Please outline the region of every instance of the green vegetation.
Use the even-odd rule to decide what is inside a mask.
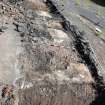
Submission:
[[[102,29],[102,32],[105,33],[105,29]]]
[[[76,0],[76,5],[80,5],[80,0]]]
[[[85,4],[87,8],[91,6],[90,0],[85,0]]]
[[[101,34],[101,32],[97,32],[96,30],[96,34],[95,32],[96,36],[100,36]]]
[[[101,16],[101,11],[99,6],[98,6],[96,11],[96,15]]]

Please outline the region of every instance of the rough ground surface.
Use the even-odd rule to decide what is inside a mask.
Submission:
[[[0,28],[0,49],[1,47],[0,56],[0,83],[1,81],[0,90],[1,95],[0,100],[0,104],[3,105],[62,105],[85,105],[94,104],[93,102],[98,98],[104,96],[104,83],[102,78],[99,73],[100,72],[104,74],[101,70],[99,65],[97,64],[98,62],[94,56],[93,48],[90,46],[90,42],[85,39],[84,33],[80,32],[77,27],[71,24],[64,17],[57,9],[50,0],[46,2],[41,1],[37,0],[23,0],[25,1],[19,0],[20,1],[12,0],[13,1],[7,0],[8,1],[0,1],[0,6],[1,17],[0,19],[1,23]],[[5,16],[6,20],[3,18]]]
[[[96,3],[91,2],[88,0],[87,1],[85,0],[81,2],[81,0],[60,0],[62,1],[56,0],[57,1],[52,0],[56,3],[55,4],[60,11],[67,19],[67,20],[71,20],[70,22],[74,25],[78,26],[78,27],[80,30],[85,32],[85,37],[88,38],[89,41],[95,55],[95,59],[97,59],[98,63],[101,67],[102,68],[102,72],[101,72],[104,78],[105,76],[105,69],[104,71],[105,65],[105,58],[104,54],[105,46],[105,42],[104,40],[105,34],[104,30],[105,28],[102,28],[97,24],[96,23],[99,23],[98,21],[103,21],[105,16],[104,12],[105,10],[105,8],[100,5],[94,4]],[[98,34],[100,35],[96,35],[96,30],[97,27],[103,32]],[[97,11],[99,10],[100,15],[97,16]],[[91,21],[95,21],[97,22],[95,23],[93,22]],[[104,0],[103,3],[104,5]],[[78,6],[77,4],[78,2]]]

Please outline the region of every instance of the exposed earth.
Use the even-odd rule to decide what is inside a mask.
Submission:
[[[94,1],[84,0],[82,3],[77,0],[1,0],[0,3],[0,105],[100,105],[104,105],[105,91],[105,30],[104,32],[105,26],[105,10],[104,5],[98,3]],[[97,8],[100,8],[101,14],[97,13]]]

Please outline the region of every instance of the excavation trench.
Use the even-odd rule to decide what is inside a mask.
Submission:
[[[76,26],[72,25],[71,24],[67,19],[66,21],[66,18],[62,15],[54,4],[51,0],[48,0],[47,3],[47,4],[50,8],[51,12],[52,13],[56,16],[60,17],[63,21],[64,20],[62,23],[63,26],[65,30],[71,33],[74,41],[74,45],[76,49],[77,50],[79,55],[81,59],[81,62],[84,62],[85,66],[86,64],[89,69],[89,73],[90,72],[95,81],[94,85],[93,83],[93,88],[95,88],[96,92],[96,99],[91,103],[89,104],[92,105],[100,105],[100,102],[103,105],[104,105],[105,101],[104,98],[105,100],[105,85],[103,81],[103,77],[98,74],[100,73],[98,73],[101,69],[102,68],[98,65],[98,61],[95,59],[94,55],[95,56],[93,51],[92,48],[91,48],[89,43],[86,39],[84,35],[85,34],[84,32],[80,32]]]
[[[26,84],[26,87],[30,84],[30,88],[26,89],[24,89],[24,86],[22,86],[20,87],[23,88],[19,93],[20,96],[19,98],[20,100],[19,105],[23,105],[27,104],[27,101],[26,100],[29,100],[30,104],[33,104],[37,102],[37,104],[41,104],[44,102],[43,99],[45,99],[45,104],[51,105],[52,104],[56,104],[56,101],[59,100],[59,104],[65,105],[66,104],[70,103],[73,105],[73,103],[75,100],[70,101],[72,102],[67,101],[70,99],[65,100],[65,96],[66,98],[67,96],[72,98],[76,95],[72,92],[72,86],[74,90],[75,88],[75,86],[82,88],[81,85],[82,84],[73,84],[70,83],[70,88],[68,88],[68,83],[64,83],[63,86],[59,84],[58,80],[55,82],[47,80],[47,76],[45,80],[40,80],[41,82],[37,82],[40,81],[37,79],[33,81],[32,82],[33,77],[32,79],[33,76],[37,78],[37,77],[37,75],[41,77],[38,77],[38,78],[42,78],[44,74],[45,75],[47,75],[43,72],[49,72],[51,75],[52,73],[51,77],[53,76],[52,71],[48,71],[50,70],[49,64],[50,66],[50,59],[52,58],[56,59],[54,57],[54,53],[53,54],[51,51],[47,54],[46,45],[47,47],[47,49],[52,49],[53,53],[53,47],[50,46],[50,48],[49,47],[48,43],[44,42],[44,43],[45,44],[41,43],[45,40],[43,39],[52,40],[52,38],[46,31],[42,29],[38,26],[34,29],[32,24],[31,24],[29,19],[26,19],[26,24],[28,32],[24,34],[27,34],[26,37],[23,41],[25,40],[25,44],[24,46],[26,50],[26,56],[23,56],[26,64],[23,64],[23,68],[25,71],[25,79],[28,79],[24,81],[24,85]],[[80,96],[79,95],[80,99],[77,98],[77,103],[85,105],[100,105],[100,102],[104,102],[105,91],[104,88],[105,86],[103,82],[103,78],[97,73],[100,71],[99,65],[98,67],[97,61],[94,57],[94,53],[91,48],[88,41],[83,37],[85,37],[83,32],[80,32],[76,26],[72,25],[71,24],[59,11],[52,1],[51,0],[47,0],[46,4],[48,7],[51,14],[54,20],[55,19],[60,20],[63,27],[63,30],[68,33],[69,37],[73,40],[73,45],[78,53],[78,57],[82,60],[78,61],[82,63],[86,66],[87,66],[90,73],[95,82],[92,85],[96,92],[96,96],[94,101],[91,102],[93,103],[84,103],[88,100],[84,98],[82,97],[84,96]],[[69,94],[68,95],[64,95],[64,97],[61,97],[64,99],[64,103],[62,103],[60,96],[65,91]],[[41,95],[40,97],[41,91],[43,95],[44,93],[44,97],[42,99]],[[30,95],[31,97],[35,97],[36,100],[32,99],[30,99]],[[33,49],[33,43],[35,43],[35,49]],[[84,89],[89,86],[87,85],[85,83],[86,87],[85,86]],[[43,24],[43,22],[46,22],[44,19],[41,24]],[[40,38],[41,41],[37,40],[36,39]],[[35,74],[33,73],[34,69],[36,73]],[[34,17],[37,19],[39,17]],[[37,74],[37,72],[41,73],[39,74]],[[49,98],[45,96],[50,96]],[[25,99],[24,98],[20,98],[23,97],[25,97]],[[30,17],[34,18],[33,16]],[[32,68],[32,71],[28,71],[31,70]],[[25,83],[25,81],[28,82],[26,83]],[[67,68],[67,66],[64,67]],[[59,78],[61,76],[60,74]],[[84,85],[83,83],[82,83],[83,86]],[[83,103],[80,102],[84,101],[83,102]],[[34,21],[37,22],[36,20]],[[32,33],[34,32],[35,34]],[[35,54],[32,53],[34,52]],[[39,64],[36,63],[38,62]],[[34,59],[33,57],[34,55]]]
[[[79,105],[89,105],[91,102],[91,105],[99,105],[100,101],[104,102],[104,88],[105,86],[102,77],[97,72],[101,70],[97,64],[97,60],[94,58],[94,54],[90,46],[88,41],[84,38],[84,33],[80,32],[76,26],[71,25],[69,21],[62,15],[54,4],[51,0],[47,0],[46,4],[49,10],[47,12],[42,10],[42,8],[38,8],[41,9],[37,11],[35,7],[33,12],[32,5],[30,8],[23,4],[19,3],[24,1],[19,0],[19,2],[15,0],[12,1],[16,1],[17,5],[15,5],[19,14],[15,19],[13,25],[15,25],[15,32],[17,32],[21,38],[21,47],[19,45],[19,48],[24,48],[23,52],[19,55],[19,65],[20,71],[22,74],[22,76],[19,76],[15,82],[16,87],[18,87],[18,91],[19,95],[18,96],[19,100],[18,105],[54,105]],[[96,92],[96,96],[94,101],[94,99],[94,88]],[[14,7],[14,2],[13,5]]]

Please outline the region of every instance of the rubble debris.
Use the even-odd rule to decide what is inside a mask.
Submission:
[[[0,104],[1,105],[14,105],[14,104],[16,100],[15,96],[14,93],[15,95],[14,90],[15,90],[13,86],[7,85],[2,85],[0,88],[2,88],[1,93],[0,91],[1,95],[0,101],[1,99]]]
[[[103,89],[104,85],[103,80],[98,73],[98,69],[94,57],[91,57],[94,55],[88,41],[84,37],[84,33],[80,32],[76,26],[71,25],[57,9],[51,0],[44,1],[34,0],[25,0],[23,4],[20,5],[23,7],[18,9],[18,5],[15,5],[17,15],[13,17],[14,23],[16,30],[21,38],[22,47],[24,50],[18,57],[19,65],[19,69],[22,76],[15,80],[15,84],[18,88],[18,95],[14,96],[14,88],[8,85],[2,88],[1,102],[5,105],[5,97],[9,104],[6,105],[14,105],[15,97],[19,97],[18,105],[34,105],[38,104],[43,105],[43,104],[52,105],[69,105],[67,104],[74,105],[88,105],[94,101],[97,95],[102,95],[104,91]],[[9,4],[13,7],[14,7],[14,4]],[[22,10],[24,12],[18,12]],[[25,11],[28,10],[28,12]]]

